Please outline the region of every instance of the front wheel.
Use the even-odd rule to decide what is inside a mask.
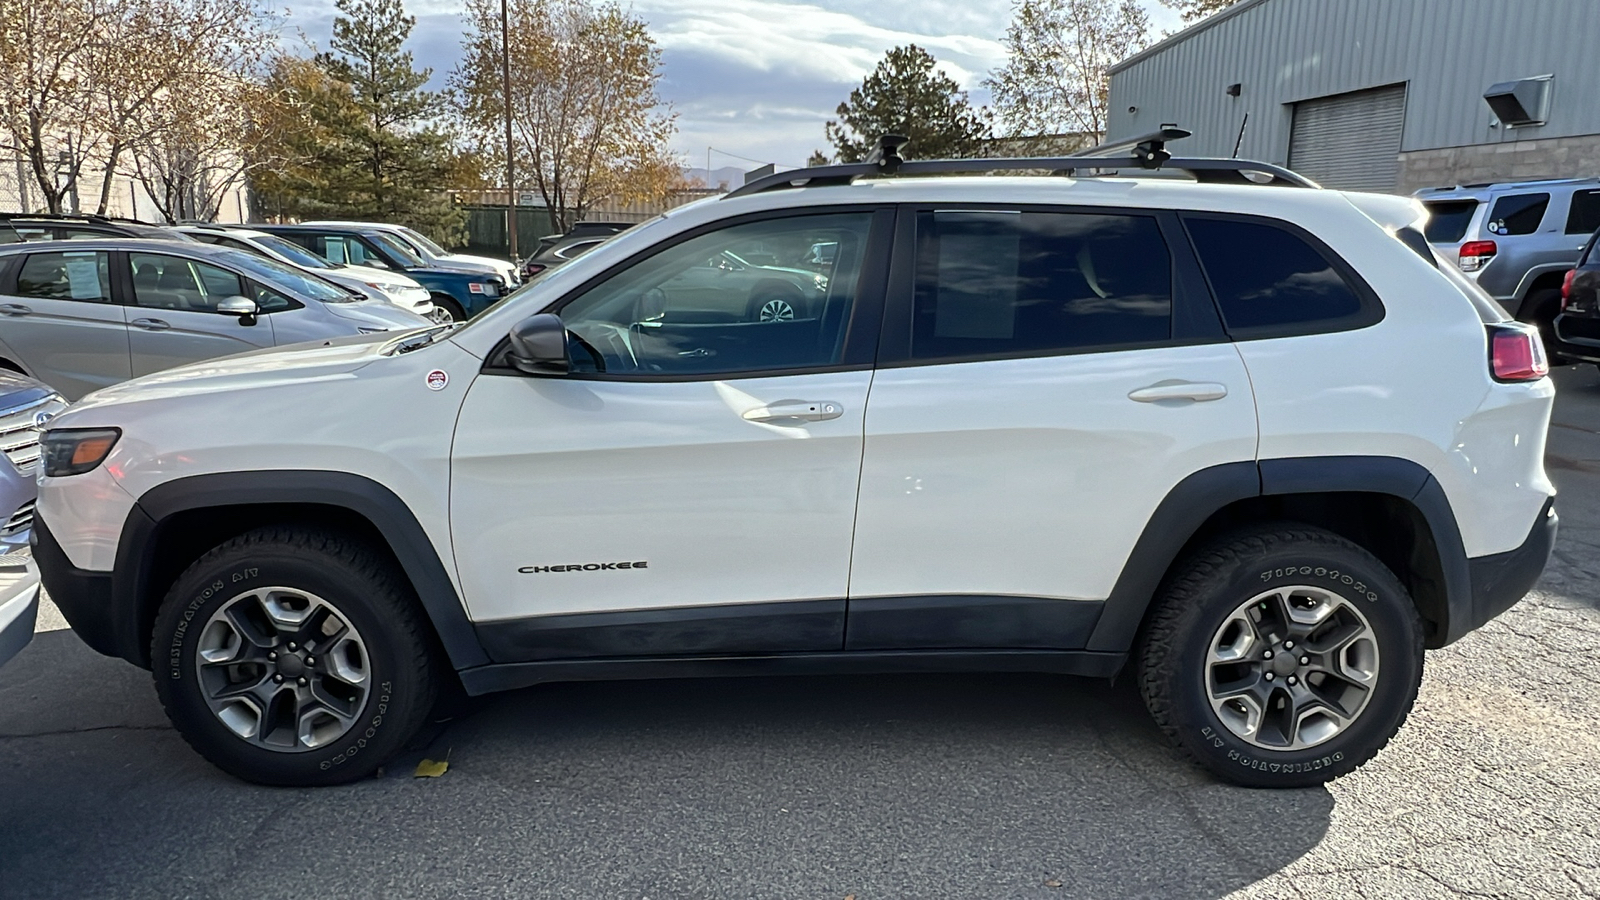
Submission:
[[[451,297],[436,294],[433,299],[436,309],[445,311],[451,321],[460,322],[466,321],[468,317],[463,307]]]
[[[152,669],[158,695],[175,727],[190,745],[211,763],[236,777],[261,784],[307,786],[343,783],[370,775],[409,740],[424,721],[436,694],[433,657],[422,617],[392,562],[365,545],[337,534],[272,527],[246,533],[211,550],[180,576],[163,602],[153,630]]]
[[[1415,605],[1395,576],[1366,550],[1334,534],[1309,527],[1288,525],[1238,533],[1207,546],[1183,563],[1158,600],[1139,653],[1139,685],[1150,712],[1170,740],[1212,772],[1234,783],[1259,787],[1298,787],[1323,783],[1363,765],[1397,733],[1415,701],[1423,668],[1423,631]]]

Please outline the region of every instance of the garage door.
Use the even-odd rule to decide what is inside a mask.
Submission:
[[[1388,192],[1396,189],[1405,106],[1405,84],[1303,101],[1294,105],[1288,166],[1329,188]]]

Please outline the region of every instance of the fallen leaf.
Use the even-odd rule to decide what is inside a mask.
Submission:
[[[1051,879],[1044,882],[1045,886],[1053,888],[1059,888],[1063,886],[1063,882],[1056,879]]]
[[[425,759],[418,764],[414,773],[414,777],[436,778],[445,774],[448,769],[448,760],[436,761]]]

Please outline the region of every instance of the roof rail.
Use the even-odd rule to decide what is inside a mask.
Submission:
[[[1168,126],[1159,131],[1111,144],[1100,145],[1077,156],[930,160],[904,160],[899,153],[908,141],[903,135],[886,135],[880,139],[878,149],[863,162],[790,170],[761,178],[724,195],[724,199],[796,187],[846,186],[861,177],[897,175],[901,176],[1012,171],[1048,171],[1053,175],[1075,176],[1078,170],[1086,170],[1091,174],[1111,174],[1127,170],[1166,171],[1187,174],[1198,182],[1288,186],[1318,189],[1317,183],[1281,166],[1248,160],[1209,158],[1174,158],[1165,147],[1166,142],[1190,136],[1190,131]]]

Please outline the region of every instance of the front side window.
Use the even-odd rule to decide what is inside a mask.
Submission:
[[[1185,223],[1230,332],[1345,324],[1363,312],[1362,302],[1351,286],[1322,253],[1291,231],[1268,223],[1186,216]]]
[[[326,302],[348,302],[355,298],[353,292],[295,267],[270,258],[249,254],[239,253],[230,261],[249,276],[279,288],[286,288],[310,299]],[[280,305],[275,306],[261,305],[264,310],[289,307],[293,304],[284,297]]]
[[[1487,230],[1495,235],[1524,235],[1536,232],[1549,205],[1550,195],[1546,193],[1501,196],[1496,200],[1490,212]]]
[[[29,255],[18,272],[16,294],[21,297],[98,302],[109,302],[111,298],[109,267],[109,253],[102,251],[65,251],[50,253],[40,253]]]
[[[1088,348],[1111,348],[1165,341],[1171,337],[1172,281],[1170,255],[1156,219],[1147,216],[960,210],[922,212],[917,218],[917,269],[910,356],[915,359],[1044,354]],[[810,265],[818,265],[839,250],[818,241],[805,249]]]
[[[684,241],[622,271],[562,306],[560,313],[569,331],[580,340],[572,355],[575,369],[627,375],[702,375],[829,366],[841,361],[846,325],[857,298],[871,212],[808,215],[740,224]],[[822,271],[802,265],[813,244],[837,241],[840,249],[831,265]]]
[[[135,304],[141,307],[186,311],[213,312],[222,301],[231,297],[244,296],[244,289],[238,274],[202,262],[161,254],[129,253],[129,261],[133,276]]]

